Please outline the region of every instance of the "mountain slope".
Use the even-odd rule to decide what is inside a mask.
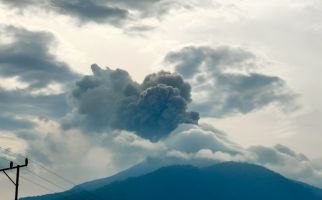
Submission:
[[[322,200],[322,190],[287,179],[280,175],[265,168],[255,165],[243,163],[226,162],[208,167],[200,168],[189,166],[175,166],[165,167],[148,174],[120,181],[113,182],[93,191],[96,197],[98,196],[102,199],[125,200],[166,200],[176,200],[180,199],[191,200],[208,200],[221,199],[230,200],[235,199],[260,200],[301,200]],[[57,200],[70,199],[68,200],[80,199],[78,195],[65,193],[57,196],[46,196],[38,198],[27,198],[24,200],[50,200],[54,199]]]
[[[172,159],[163,159],[147,158],[147,159],[140,163],[132,167],[114,175],[109,177],[86,182],[77,186],[78,187],[72,189],[75,189],[84,188],[88,190],[94,190],[104,186],[111,183],[115,181],[119,181],[127,179],[127,178],[136,177],[152,172],[162,167],[173,165],[180,163],[181,163],[180,160],[174,158]]]
[[[120,181],[129,178],[141,176],[148,173],[152,172],[160,168],[175,165],[191,165],[201,167],[209,166],[214,164],[214,161],[200,161],[193,163],[184,159],[176,158],[154,158],[148,157],[147,159],[140,163],[132,167],[121,172],[106,178],[99,179],[83,183],[72,189],[76,190],[82,188],[88,190],[94,190],[116,181]]]

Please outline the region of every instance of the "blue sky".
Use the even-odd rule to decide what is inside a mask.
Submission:
[[[134,165],[148,157],[176,157],[193,162],[201,160],[213,161],[234,160],[251,162],[263,165],[286,176],[322,187],[322,157],[319,146],[322,140],[320,120],[322,116],[321,60],[322,2],[318,0],[273,0],[268,2],[251,0],[204,0],[200,1],[152,0],[133,1],[123,0],[56,1],[44,0],[0,0],[0,146],[21,154],[26,154],[78,183],[84,181],[107,176]],[[41,194],[45,191],[24,188],[22,195]],[[46,175],[43,170],[35,168],[36,173]],[[9,157],[8,153],[2,152],[2,156]],[[81,167],[74,171],[75,164]],[[157,73],[162,70],[170,73]],[[1,179],[1,185],[6,183]]]

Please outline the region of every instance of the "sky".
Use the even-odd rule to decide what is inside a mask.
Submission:
[[[244,161],[262,165],[291,178],[322,187],[322,157],[320,149],[322,126],[320,122],[322,115],[322,82],[320,76],[322,72],[320,54],[322,50],[322,0],[273,0],[269,1],[247,0],[132,0],[0,0],[0,145],[2,158],[14,159],[17,163],[21,162],[17,154],[27,156],[76,183],[109,176],[141,162],[148,157],[165,158],[175,157],[189,161]],[[44,194],[48,190],[24,184],[21,190],[21,196]],[[10,200],[13,188],[3,175],[0,179],[1,186],[0,193]],[[31,165],[32,172],[44,177],[51,176],[39,166]],[[58,191],[72,187],[62,182],[61,187],[52,189]],[[7,160],[0,160],[1,168],[7,165]],[[27,170],[25,180],[32,176]]]

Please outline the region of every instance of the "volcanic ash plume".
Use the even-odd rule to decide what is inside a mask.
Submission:
[[[104,70],[94,63],[92,66],[93,75],[86,76],[76,83],[76,87],[72,91],[69,98],[73,108],[73,113],[64,124],[65,127],[71,127],[76,124],[80,125],[87,130],[98,132],[110,129],[124,129],[129,131],[133,131],[141,137],[156,141],[167,136],[172,131],[181,123],[197,124],[199,119],[199,114],[196,112],[187,112],[187,106],[191,99],[190,93],[191,89],[190,85],[179,75],[163,71],[146,76],[142,84],[137,83],[131,79],[130,75],[126,71],[119,69],[113,70],[108,68]]]

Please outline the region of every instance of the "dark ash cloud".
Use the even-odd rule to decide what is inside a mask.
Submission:
[[[179,75],[166,72],[161,72],[147,76],[142,84],[135,83],[126,71],[118,69],[114,70],[108,69],[103,70],[98,66],[94,64],[92,67],[93,75],[85,77],[76,83],[76,86],[70,95],[70,101],[74,109],[73,113],[68,117],[64,125],[66,127],[78,125],[82,126],[88,130],[101,131],[105,130],[109,128],[116,129],[123,129],[135,132],[142,137],[155,141],[165,137],[181,123],[188,123],[197,124],[199,119],[198,113],[194,112],[187,112],[187,104],[191,101],[190,94],[190,86]]]
[[[0,77],[18,77],[18,80],[29,84],[29,88],[42,88],[47,86],[52,83],[57,83],[64,84],[73,81],[79,76],[71,71],[67,64],[58,60],[55,56],[50,53],[50,48],[54,41],[54,37],[51,33],[45,32],[34,32],[21,28],[10,26],[6,26],[1,31],[1,35],[9,37],[12,41],[0,45]]]
[[[142,88],[145,90],[151,87],[155,86],[159,84],[162,84],[176,88],[179,90],[181,96],[188,102],[192,101],[191,100],[191,96],[190,94],[191,90],[191,86],[186,82],[185,82],[181,76],[172,74],[168,72],[167,72],[162,71],[158,73],[149,74],[151,75],[146,76],[142,84]]]
[[[221,46],[213,48],[206,46],[189,46],[177,51],[168,53],[165,59],[166,63],[174,66],[175,71],[187,78],[193,87],[193,92],[197,98],[196,98],[191,108],[200,111],[204,116],[218,117],[222,117],[236,113],[248,113],[271,104],[276,104],[281,107],[283,111],[290,111],[296,109],[294,101],[296,96],[291,90],[287,88],[285,81],[278,77],[255,72],[250,72],[261,67],[260,58],[251,52],[240,48],[235,48],[227,46]]]

